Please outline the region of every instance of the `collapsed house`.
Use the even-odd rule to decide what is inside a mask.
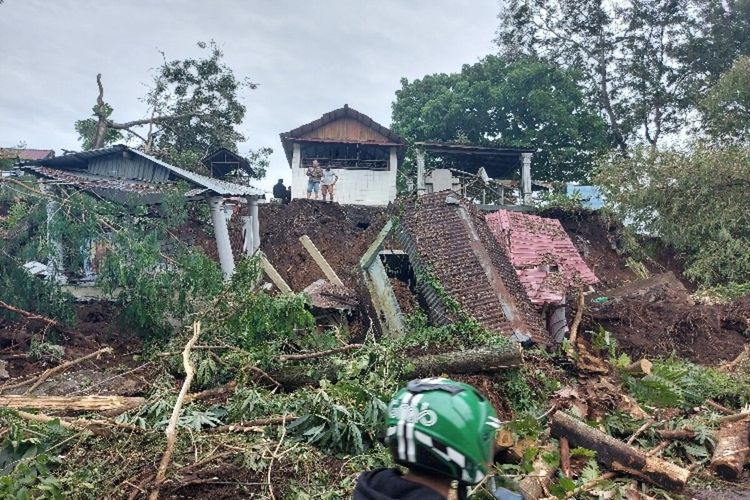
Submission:
[[[177,188],[179,183],[185,183],[188,188],[184,195],[187,202],[208,202],[222,272],[227,278],[233,274],[235,263],[228,232],[227,223],[236,205],[247,205],[246,214],[243,218],[245,251],[250,254],[260,247],[258,211],[258,200],[264,198],[264,192],[256,188],[202,175],[174,166],[142,152],[123,145],[53,157],[47,157],[23,164],[26,170],[38,177],[41,189],[48,195],[47,212],[48,224],[52,222],[60,206],[57,188],[67,186],[86,191],[97,197],[125,205],[159,205],[164,200],[165,194]],[[63,250],[61,241],[52,241],[48,267],[54,275],[64,275]],[[71,249],[77,251],[89,253],[92,249]]]
[[[425,304],[431,324],[446,325],[460,320],[464,314],[487,329],[522,343],[548,344],[549,340],[538,315],[529,301],[511,262],[506,246],[496,241],[482,215],[472,203],[453,192],[441,192],[422,196],[405,201],[402,213],[396,223],[388,224],[360,262],[382,329],[386,331],[403,331],[401,313],[393,291],[384,273],[383,260],[399,254],[406,258],[416,278],[417,293]],[[403,250],[399,252],[382,248],[386,235],[393,230]]]
[[[405,141],[392,131],[365,115],[344,104],[343,107],[327,113],[318,119],[281,134],[281,141],[292,172],[292,198],[306,198],[307,181],[306,170],[316,160],[322,168],[330,167],[339,178],[336,189],[336,200],[343,204],[385,206],[396,199],[397,193],[396,183],[398,166],[403,159],[406,146]]]
[[[560,342],[568,331],[565,311],[566,298],[569,290],[575,288],[584,288],[597,283],[598,279],[585,263],[559,221],[519,212],[501,210],[485,215],[489,228],[500,247],[507,249],[511,261],[531,303],[541,310],[548,330],[556,342]]]

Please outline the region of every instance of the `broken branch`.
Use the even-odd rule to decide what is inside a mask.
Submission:
[[[30,388],[26,390],[25,394],[29,394],[31,393],[49,378],[65,371],[69,368],[83,362],[94,358],[98,358],[104,354],[110,354],[114,351],[110,346],[105,348],[101,349],[82,357],[69,361],[47,370],[38,377],[38,378]],[[32,382],[29,380],[24,383]]]
[[[0,301],[0,307],[9,311],[20,315],[28,319],[33,320],[38,320],[46,323],[64,332],[68,331],[66,327],[56,320],[50,318],[42,315],[35,314],[20,308],[13,306],[2,301]]]
[[[201,323],[196,321],[193,325],[193,335],[185,346],[182,354],[184,367],[186,376],[175,404],[166,431],[167,441],[167,445],[158,469],[153,488],[149,497],[150,500],[155,500],[159,497],[160,486],[163,482],[174,451],[177,435],[177,425],[184,400],[190,388],[194,374],[194,367],[190,358],[191,350],[201,333]]]
[[[279,360],[283,362],[295,360],[301,360],[314,359],[334,354],[345,352],[362,348],[363,344],[352,344],[324,351],[299,354],[280,355]]]

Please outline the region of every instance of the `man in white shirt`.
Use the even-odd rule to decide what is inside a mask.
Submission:
[[[330,202],[333,202],[334,190],[335,185],[338,180],[338,176],[332,171],[330,167],[326,167],[321,181],[322,189],[322,198],[325,202],[327,192],[329,195]]]

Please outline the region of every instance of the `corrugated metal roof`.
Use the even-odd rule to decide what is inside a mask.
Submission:
[[[445,191],[419,197],[407,203],[401,219],[401,240],[412,265],[417,272],[420,291],[428,303],[431,320],[437,324],[448,324],[456,319],[441,294],[426,280],[420,280],[419,275],[426,273],[433,275],[447,294],[459,304],[460,308],[484,327],[520,341],[531,339],[538,343],[549,343],[539,317],[530,303],[507,255],[496,243],[485,221],[472,204],[455,193]]]
[[[539,305],[560,303],[564,302],[567,289],[578,284],[593,284],[599,281],[583,260],[559,221],[519,212],[500,210],[485,216],[490,229],[499,244],[510,249],[510,258],[532,303]],[[557,271],[547,269],[556,267]]]
[[[111,147],[69,154],[53,158],[40,160],[36,163],[44,166],[53,167],[69,170],[84,170],[90,160],[124,152],[128,152],[139,156],[169,171],[176,177],[187,181],[197,187],[207,189],[219,195],[232,196],[247,196],[264,197],[264,191],[251,186],[245,186],[221,180],[215,179],[174,166],[142,152],[124,145],[116,145]]]

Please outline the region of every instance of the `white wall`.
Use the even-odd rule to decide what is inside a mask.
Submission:
[[[339,176],[335,189],[334,201],[343,204],[356,204],[361,205],[384,206],[395,199],[397,194],[396,181],[397,170],[395,148],[391,148],[395,151],[391,155],[390,168],[386,171],[364,170],[331,169]],[[300,168],[296,158],[300,157],[296,153],[293,157],[292,176],[292,199],[306,198],[307,184],[308,179],[305,174],[306,169]],[[323,198],[319,194],[319,199]]]

